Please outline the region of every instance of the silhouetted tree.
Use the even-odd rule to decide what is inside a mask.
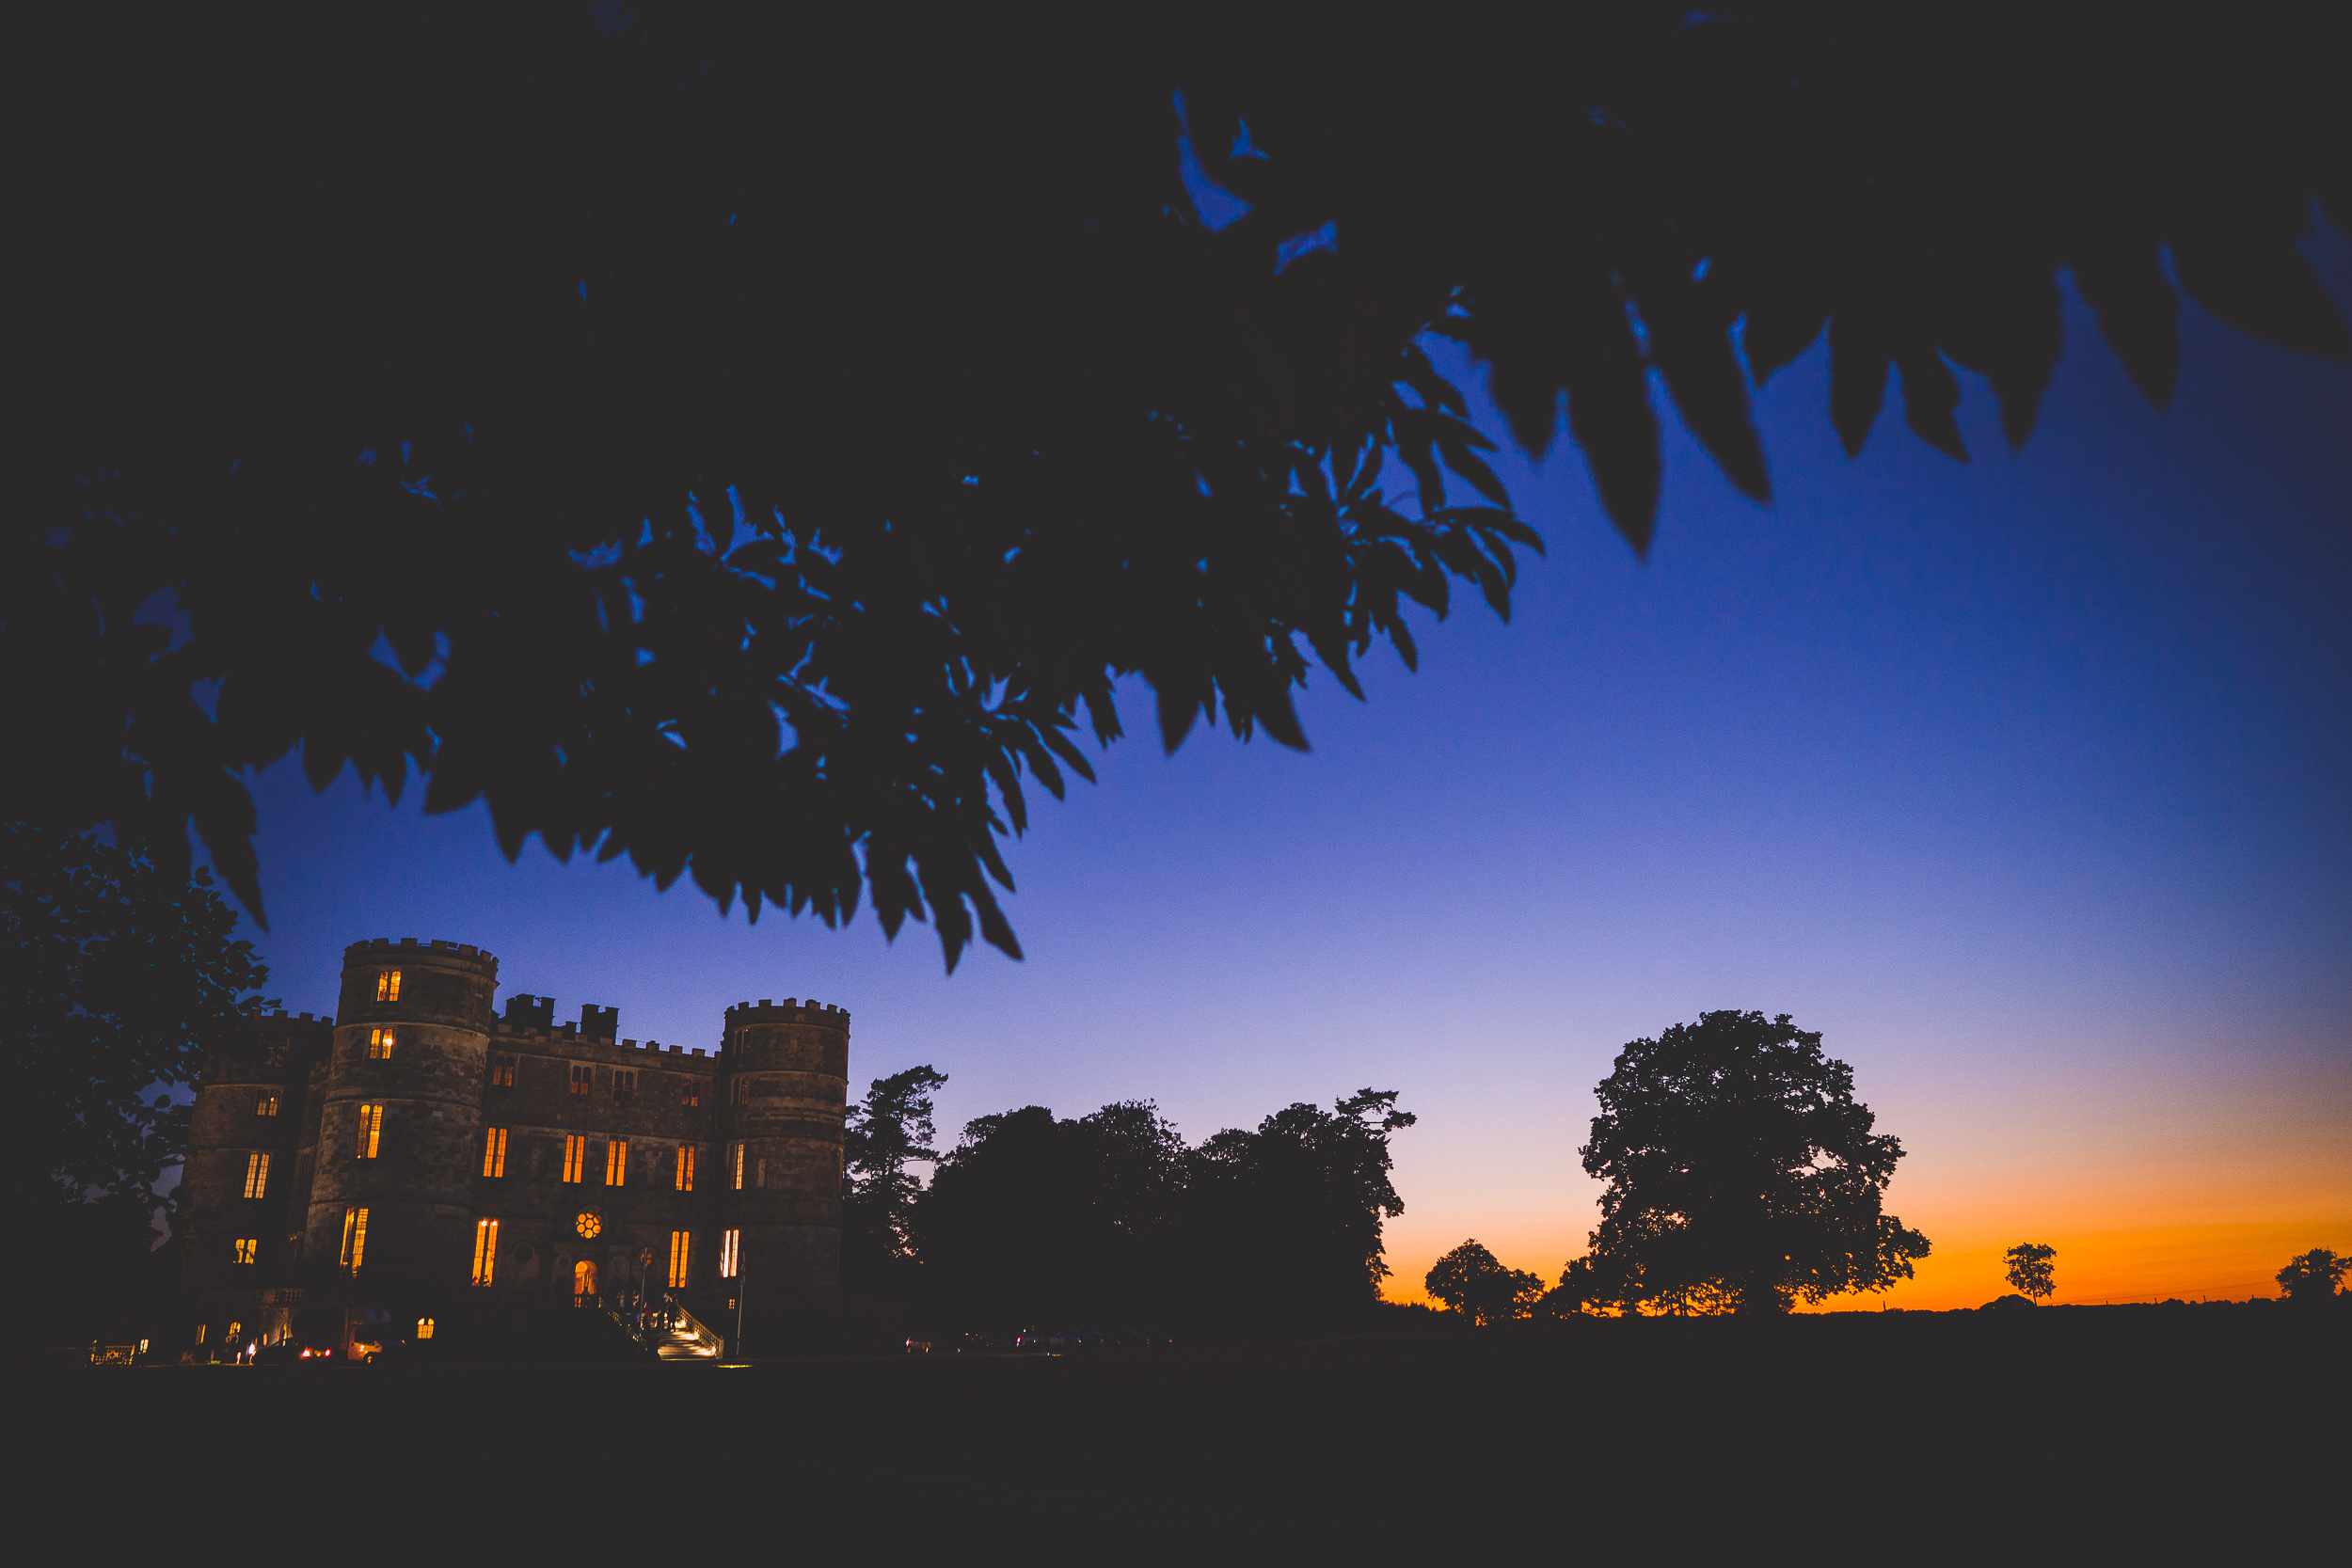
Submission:
[[[1149,1101],[1114,1104],[1082,1118],[1057,1120],[1045,1107],[1028,1107],[968,1122],[958,1146],[942,1156],[931,1183],[914,1206],[913,1229],[925,1274],[925,1291],[941,1309],[973,1320],[1004,1323],[1058,1318],[1158,1316],[1165,1308],[1173,1265],[1168,1224],[1183,1174],[1184,1141]]]
[[[1872,1133],[1873,1115],[1853,1098],[1851,1069],[1823,1054],[1820,1033],[1798,1030],[1788,1016],[1725,1010],[1628,1044],[1596,1092],[1601,1110],[1581,1152],[1585,1172],[1607,1182],[1590,1253],[1563,1273],[1563,1306],[1682,1311],[1776,1312],[1847,1291],[1882,1290],[1913,1274],[1912,1260],[1929,1255],[1929,1240],[1881,1212],[1882,1196],[1903,1151],[1896,1137]]]
[[[1206,1318],[1281,1324],[1343,1321],[1369,1310],[1391,1270],[1384,1258],[1383,1223],[1405,1210],[1391,1179],[1390,1137],[1417,1119],[1394,1107],[1398,1093],[1366,1088],[1336,1101],[1330,1112],[1302,1101],[1268,1117],[1253,1131],[1225,1130],[1205,1140],[1189,1159],[1184,1211],[1191,1264],[1184,1276],[1198,1293],[1196,1310]]]
[[[911,1259],[910,1227],[913,1205],[922,1184],[910,1165],[935,1160],[932,1095],[948,1078],[925,1064],[873,1082],[860,1103],[850,1109],[844,1127],[843,1265],[845,1276],[857,1288],[880,1290],[905,1286],[903,1264]]]
[[[2318,1248],[2294,1258],[2276,1275],[2276,1281],[2285,1291],[2289,1301],[2301,1307],[2328,1302],[2337,1295],[2340,1282],[2352,1268],[2352,1259],[2340,1258],[2329,1249]]]
[[[1440,1258],[1426,1274],[1423,1285],[1429,1294],[1483,1327],[1525,1317],[1544,1291],[1543,1280],[1534,1274],[1506,1268],[1473,1237]]]
[[[2037,1302],[2053,1294],[2055,1290],[2053,1260],[2057,1250],[2047,1244],[2021,1243],[2009,1249],[2005,1255],[2006,1279],[2015,1291]]]
[[[0,1102],[0,1148],[6,1149],[5,1194],[24,1258],[38,1260],[42,1279],[76,1281],[64,1294],[12,1292],[9,1317],[39,1303],[40,1335],[72,1340],[140,1300],[170,1291],[177,1258],[154,1245],[159,1178],[185,1156],[189,1112],[169,1091],[194,1079],[203,1051],[230,1042],[263,1002],[250,993],[268,978],[249,943],[232,940],[236,918],[199,868],[193,879],[90,836],[0,823],[0,1047],[11,1074]],[[175,1232],[200,1218],[173,1212]]]
[[[1506,611],[1519,546],[1534,547],[1423,344],[1451,339],[1478,362],[1517,441],[1541,454],[1566,426],[1616,527],[1644,549],[1660,502],[1661,404],[1749,496],[1771,492],[1748,391],[1825,337],[1834,428],[1858,451],[1899,378],[1905,422],[1956,458],[1963,373],[1989,385],[2012,444],[2029,433],[2060,351],[2060,277],[2072,278],[2137,385],[2162,403],[2175,379],[2179,288],[2228,323],[2277,343],[2342,359],[2352,342],[2300,251],[2313,204],[2352,226],[2352,96],[2342,91],[2345,8],[2150,8],[1624,4],[1394,29],[1271,11],[1099,30],[977,12],[909,28],[896,12],[680,0],[656,6],[42,8],[12,36],[27,143],[12,206],[20,277],[16,499],[0,531],[0,816],[115,825],[177,869],[191,819],[235,894],[262,913],[245,771],[295,751],[320,788],[347,766],[396,797],[413,769],[432,812],[486,800],[501,847],[628,857],[663,887],[686,875],[723,905],[934,922],[951,964],[976,932],[1010,953],[998,837],[1025,826],[1024,774],[1056,794],[1089,768],[1073,736],[1118,737],[1115,682],[1141,676],[1169,748],[1202,719],[1303,746],[1291,695],[1318,662],[1345,689],[1375,642],[1414,659],[1406,605],[1445,612],[1458,585]]]

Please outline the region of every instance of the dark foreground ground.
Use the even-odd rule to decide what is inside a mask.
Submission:
[[[2335,1527],[2346,1468],[2344,1317],[2203,1308],[2045,1309],[2007,1314],[1854,1314],[1752,1324],[1723,1321],[1583,1321],[1550,1329],[1044,1357],[918,1358],[612,1369],[76,1369],[33,1373],[13,1401],[19,1529],[54,1515],[98,1561],[239,1557],[682,1561],[685,1553],[766,1561],[1001,1560],[1444,1560],[1501,1547],[1545,1561],[1629,1553],[1673,1560],[1723,1551],[1823,1561],[2137,1551],[2237,1557]]]

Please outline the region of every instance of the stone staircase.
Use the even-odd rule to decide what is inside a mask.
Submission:
[[[608,1308],[606,1314],[641,1344],[650,1347],[662,1361],[715,1360],[723,1354],[723,1339],[684,1307],[672,1301],[639,1317]]]

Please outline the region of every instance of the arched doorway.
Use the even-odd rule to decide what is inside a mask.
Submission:
[[[583,1259],[574,1264],[574,1294],[576,1298],[598,1294],[597,1267],[595,1261]]]

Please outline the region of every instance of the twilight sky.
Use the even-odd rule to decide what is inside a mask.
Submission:
[[[1395,1143],[1405,1216],[1390,1225],[1391,1297],[1412,1300],[1437,1255],[1473,1235],[1511,1264],[1555,1277],[1597,1216],[1575,1151],[1619,1046],[1714,1007],[1788,1011],[1856,1069],[1858,1092],[1909,1150],[1888,1205],[1936,1249],[1889,1306],[1972,1306],[2002,1291],[1997,1251],[2028,1238],[2058,1245],[2058,1301],[2265,1293],[2291,1252],[2352,1243],[2352,373],[2227,333],[2190,309],[2181,390],[2169,413],[2147,408],[2078,309],[2039,433],[2012,455],[1977,383],[1961,409],[1975,465],[1955,466],[1902,429],[1898,394],[1858,462],[1836,447],[1821,348],[1773,381],[1759,403],[1779,501],[1745,503],[1671,426],[1665,510],[1652,561],[1639,563],[1603,522],[1574,449],[1497,466],[1552,553],[1528,568],[1507,629],[1473,599],[1422,636],[1420,674],[1375,656],[1361,705],[1320,678],[1301,702],[1311,754],[1198,731],[1173,759],[1159,754],[1145,692],[1125,704],[1131,739],[1009,851],[1025,963],[980,948],[949,978],[928,927],[885,944],[876,925],[724,917],[687,884],[659,895],[625,864],[560,866],[535,842],[508,867],[479,808],[434,819],[364,797],[349,776],[315,797],[289,760],[258,781],[272,991],[294,1010],[331,1010],[342,946],[376,935],[476,942],[501,957],[502,988],[620,1006],[625,1036],[711,1046],[728,1003],[807,995],[852,1009],[852,1085],[920,1061],[948,1072],[941,1126],[1031,1102],[1074,1116],[1111,1100],[1151,1098],[1194,1140],[1297,1101],[1391,1087],[1422,1120]],[[2330,233],[2312,247],[2341,301],[2352,301],[2352,245]]]

